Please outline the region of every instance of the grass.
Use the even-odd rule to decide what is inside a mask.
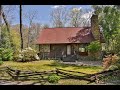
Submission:
[[[38,71],[42,71],[55,70],[56,68],[60,68],[66,70],[71,70],[75,71],[82,72],[89,74],[97,73],[98,72],[102,71],[102,67],[100,66],[82,66],[68,65],[59,63],[53,60],[41,60],[41,61],[25,62],[24,63],[22,62],[6,61],[1,65],[0,66],[0,67],[4,67],[6,66],[10,67],[14,69],[25,70]],[[61,79],[57,85],[84,85],[88,83],[88,81],[81,80],[71,79]]]
[[[60,64],[56,62],[53,60],[42,60],[40,61],[26,62],[25,63],[21,62],[7,61],[4,62],[0,67],[8,66],[14,69],[24,70],[39,71],[56,70],[54,69],[59,68],[61,68],[67,70],[71,70],[83,72],[88,74],[92,74],[98,72],[102,70],[102,67],[98,66],[80,66],[70,65]]]

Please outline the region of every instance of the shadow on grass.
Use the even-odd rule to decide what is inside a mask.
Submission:
[[[91,69],[95,70],[98,69],[102,69],[102,67],[98,66],[80,66],[78,67],[74,67],[74,69]]]
[[[70,65],[60,63],[55,61],[56,62],[54,62],[50,64],[45,64],[45,66],[56,67],[60,67],[64,68],[70,66]]]
[[[59,67],[64,68],[69,67],[73,67],[75,69],[89,69],[87,68],[92,69],[101,69],[101,67],[99,66],[80,66],[72,64],[64,64],[57,61],[52,62],[54,63],[49,64],[45,64],[46,66],[55,67],[55,68]]]

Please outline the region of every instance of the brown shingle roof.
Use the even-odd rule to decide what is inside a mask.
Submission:
[[[37,40],[37,44],[55,44],[70,43],[90,43],[90,42],[95,40],[91,32],[91,28],[89,27],[77,27],[79,28],[71,27],[66,27],[68,28],[64,27],[66,28],[50,28],[44,29],[41,31]]]

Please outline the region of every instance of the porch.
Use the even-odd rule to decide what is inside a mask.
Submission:
[[[39,53],[38,54],[41,59],[53,59],[68,60],[68,61],[71,60],[78,60],[76,59],[80,56],[88,56],[88,53],[86,49],[84,48],[89,44],[47,44],[45,45],[39,45]]]

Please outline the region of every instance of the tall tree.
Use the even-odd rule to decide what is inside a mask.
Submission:
[[[40,23],[32,23],[31,27],[30,38],[30,47],[34,48],[35,46],[36,48],[35,42],[40,32],[41,29],[42,31],[42,27]]]
[[[19,7],[20,11],[19,9],[20,21],[20,30],[21,42],[21,51],[23,48],[23,42],[22,29],[22,5],[20,5]]]
[[[20,39],[19,26],[18,29],[16,29],[12,27],[11,28],[11,37],[14,42],[13,43],[14,48],[13,46],[14,50],[15,51],[20,49],[20,45],[21,41]]]
[[[69,16],[70,26],[75,27],[79,27],[81,22],[81,17],[82,13],[80,12],[82,12],[81,8],[76,8],[74,7],[70,9]]]
[[[31,36],[32,29],[31,28],[33,23],[36,18],[37,20],[37,11],[27,11],[29,12],[25,14],[25,20],[26,18],[29,24],[28,36],[28,40],[27,47],[29,47],[30,46]]]
[[[5,23],[7,29],[9,40],[10,43],[8,47],[12,47],[12,45],[13,47],[12,40],[10,32],[9,24],[6,17],[5,13],[4,13],[2,5],[0,7],[0,21],[1,25],[0,23],[0,29],[1,29],[2,21],[2,16]],[[1,40],[1,36],[0,34],[0,38]],[[0,31],[1,34],[1,30]]]
[[[11,36],[9,25],[8,21],[7,21],[6,16],[3,11],[2,14],[5,24],[7,28],[8,35],[10,42],[10,47],[13,47],[13,42]]]
[[[17,9],[16,6],[17,5],[3,5],[3,10],[6,17],[7,22],[9,23],[9,27],[11,25],[15,18],[15,16],[13,12]]]
[[[15,48],[16,46],[15,42],[16,43],[15,41],[18,41],[14,39],[14,35],[15,36],[17,40],[18,37],[20,40],[18,40],[20,45],[20,47],[17,49],[21,49],[21,40],[20,31],[20,24],[15,24],[17,25],[12,25],[11,28],[11,35],[14,42],[13,43]],[[28,29],[29,29],[27,25],[23,25],[22,23],[22,30],[23,44],[23,48],[26,48],[27,47],[28,39]],[[19,32],[19,36],[16,37],[14,32],[18,32],[16,34],[18,35]],[[23,6],[22,7],[23,9]],[[17,43],[17,45],[18,45],[18,44]]]
[[[77,8],[78,7],[72,7],[70,10],[68,15],[69,19],[69,26],[74,27],[78,27],[89,26],[90,25],[90,21],[91,13],[89,9],[82,9],[81,7]]]
[[[107,5],[108,6],[104,5],[93,5],[94,11],[95,9],[95,14],[98,14],[99,16],[99,23],[101,26],[103,30],[103,33],[105,37],[107,47],[105,47],[109,50],[110,43],[114,40],[114,36],[118,33],[120,22],[120,12],[115,6]]]
[[[2,29],[1,31],[2,21],[2,5],[0,5],[0,46],[1,44],[1,33]]]
[[[55,27],[65,27],[65,26],[67,22],[68,17],[67,19],[67,17],[68,13],[65,7],[60,6],[60,7],[53,9],[53,10],[50,15],[51,17],[52,26]]]

